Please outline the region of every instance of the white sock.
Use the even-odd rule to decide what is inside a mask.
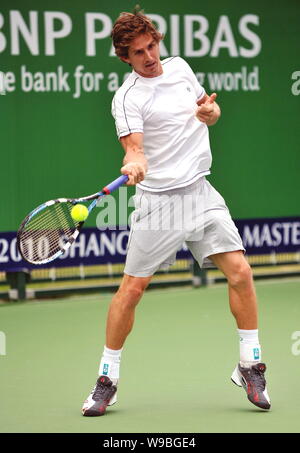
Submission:
[[[123,348],[119,350],[114,350],[107,348],[105,345],[99,368],[99,376],[104,375],[108,376],[112,381],[114,385],[118,384],[120,373],[120,365],[121,355]]]
[[[257,363],[261,362],[261,347],[259,343],[258,334],[258,329],[252,330],[237,329],[240,340],[240,363],[242,367],[248,368]]]

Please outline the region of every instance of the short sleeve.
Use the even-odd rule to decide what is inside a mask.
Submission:
[[[128,135],[135,132],[139,132],[143,133],[143,120],[140,108],[134,98],[134,91],[129,87],[126,91],[122,92],[117,92],[114,97],[112,103],[112,114],[115,120],[116,130],[118,138]]]

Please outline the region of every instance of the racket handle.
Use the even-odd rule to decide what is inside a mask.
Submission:
[[[102,192],[106,194],[109,194],[117,189],[126,182],[128,181],[128,175],[122,175],[116,179],[102,189]]]

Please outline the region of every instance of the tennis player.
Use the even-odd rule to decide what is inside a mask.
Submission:
[[[267,391],[265,377],[266,366],[261,359],[261,348],[258,335],[257,303],[251,269],[245,258],[242,241],[223,198],[205,178],[209,174],[212,161],[208,128],[217,122],[221,113],[214,93],[209,95],[199,83],[190,66],[180,56],[160,60],[159,44],[162,36],[156,29],[149,18],[140,12],[122,13],[115,23],[111,34],[117,57],[132,67],[132,72],[113,97],[112,108],[118,137],[125,151],[125,155],[121,172],[129,176],[128,185],[136,185],[135,204],[123,280],[109,307],[106,334],[106,342],[100,363],[99,374],[96,384],[83,406],[82,413],[86,416],[99,416],[105,413],[107,406],[115,404],[119,377],[121,355],[125,341],[134,324],[135,309],[156,270],[173,264],[177,252],[185,241],[200,266],[208,259],[223,272],[228,280],[230,309],[236,321],[240,348],[240,359],[231,377],[232,381],[245,389],[250,402],[262,409],[270,410],[270,401]],[[168,228],[164,228],[160,220],[172,211]],[[178,219],[182,219],[183,209],[188,212],[187,220],[178,229]],[[185,209],[187,200],[191,201],[189,209]]]

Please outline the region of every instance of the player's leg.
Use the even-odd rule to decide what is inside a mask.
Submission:
[[[266,370],[265,364],[261,362],[261,347],[259,343],[258,332],[258,320],[256,294],[251,269],[244,256],[242,251],[233,251],[224,253],[216,254],[209,257],[218,268],[223,272],[227,279],[229,291],[229,300],[231,311],[236,320],[240,342],[240,362],[233,372],[231,380],[237,385],[244,387],[247,393],[248,399],[257,406],[263,409],[270,409],[270,399],[267,390],[264,374]]]
[[[258,329],[257,322],[258,324],[257,303],[256,294],[252,276],[252,271],[242,251],[233,251],[231,252],[215,254],[208,258],[223,272],[226,277],[228,282],[229,300],[231,311],[236,320],[237,325],[239,329],[250,330]]]
[[[121,284],[117,292],[114,296],[111,302],[108,313],[106,327],[106,342],[100,364],[99,371],[99,376],[106,375],[110,378],[113,384],[117,386],[119,381],[120,373],[120,367],[121,355],[125,341],[133,327],[135,315],[135,309],[151,280],[152,276],[148,277],[137,277],[124,274]],[[109,405],[113,405],[117,399],[115,394],[114,398],[110,401]]]
[[[83,408],[84,415],[104,415],[107,405],[113,405],[116,400],[116,385],[119,379],[119,372],[122,349],[126,338],[133,327],[135,308],[156,270],[172,264],[175,260],[177,251],[183,243],[184,233],[180,230],[167,228],[163,229],[160,222],[165,218],[165,212],[171,212],[168,208],[173,199],[166,194],[162,197],[156,194],[148,194],[137,189],[137,196],[135,201],[136,209],[132,215],[133,220],[129,240],[123,280],[119,289],[112,301],[108,313],[106,333],[106,342],[100,364],[98,384],[86,402]],[[105,404],[100,401],[101,391],[106,396]],[[95,394],[97,399],[97,405],[96,410],[93,409]],[[180,213],[175,212],[174,218],[180,218]],[[178,209],[177,204],[172,204]]]
[[[152,277],[138,277],[130,276],[125,274],[121,284],[117,292],[113,298],[109,308],[106,327],[106,342],[100,364],[99,371],[99,377],[94,388],[84,404],[82,410],[83,415],[88,416],[95,416],[104,415],[108,405],[113,405],[116,401],[117,386],[119,379],[119,372],[122,349],[126,339],[133,326],[134,320],[135,309]]]
[[[126,338],[133,326],[134,320],[135,309],[149,283],[150,283],[152,276],[148,277],[136,277],[125,274],[118,291],[113,298],[109,308],[106,329],[106,346],[111,349],[118,350],[122,348]]]
[[[199,218],[202,223],[203,235],[200,241],[186,242],[201,267],[203,266],[204,259],[208,257],[214,261],[215,265],[221,269],[228,279],[230,307],[236,320],[240,339],[240,361],[232,376],[232,380],[238,385],[243,385],[247,391],[250,401],[262,408],[269,408],[270,406],[266,390],[264,377],[265,365],[261,363],[261,349],[258,338],[257,317],[257,304],[251,269],[243,255],[244,249],[240,235],[234,223],[231,218],[230,213],[222,196],[205,180],[202,190],[204,209],[203,219]]]

